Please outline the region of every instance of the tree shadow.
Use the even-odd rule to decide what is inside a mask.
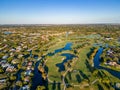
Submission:
[[[71,73],[72,72],[68,72],[68,76],[69,80],[72,80]]]
[[[85,79],[89,80],[89,79],[86,74],[85,74],[80,70],[79,72],[81,76]]]
[[[94,69],[90,64],[86,58],[85,64],[88,70],[92,73]]]
[[[82,81],[80,75],[78,74],[77,73],[76,78],[79,84],[81,81]]]
[[[56,90],[56,81],[54,81],[52,86],[52,90]]]
[[[104,88],[99,84],[97,84],[99,90],[104,90]]]
[[[38,55],[35,54],[33,55],[34,59],[38,59]]]
[[[46,64],[44,68],[47,73],[48,73],[49,70],[48,65],[47,67]]]
[[[25,59],[29,57],[30,55],[31,54],[27,54],[23,56]]]
[[[65,77],[64,79],[65,83],[68,83],[68,79]]]
[[[57,90],[61,90],[61,83],[58,83],[57,88],[59,89]]]
[[[103,78],[103,76],[102,71],[98,71],[98,77]]]
[[[91,48],[89,53],[87,53],[87,57],[90,58],[91,53],[93,52],[94,48]]]
[[[105,83],[104,85],[109,89],[110,89],[110,88],[109,84]]]

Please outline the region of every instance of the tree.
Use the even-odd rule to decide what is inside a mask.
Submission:
[[[45,90],[46,89],[45,86],[37,86],[37,89],[35,90]]]
[[[0,57],[1,59],[4,55],[2,52],[0,55]]]
[[[12,81],[16,80],[16,75],[15,77],[12,73],[10,76],[10,80]]]
[[[119,62],[119,59],[116,57],[115,56],[113,60],[117,62]]]
[[[18,86],[22,87],[22,82],[21,81],[17,81],[16,84]]]
[[[0,69],[0,73],[4,73],[4,71],[1,67]]]
[[[38,70],[42,73],[46,72],[45,71],[42,65],[39,65],[38,68]]]
[[[13,57],[10,57],[6,60],[9,62],[11,62],[13,59]]]
[[[42,77],[45,81],[47,77],[47,74],[46,73],[42,73]]]

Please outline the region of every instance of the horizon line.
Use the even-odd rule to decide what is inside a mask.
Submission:
[[[120,23],[70,23],[72,24],[68,23],[64,24],[65,23],[61,24],[63,23],[59,24],[49,23],[51,24],[47,23],[42,24],[40,23],[41,24],[35,23],[37,24],[31,23],[32,24],[28,23],[29,24],[25,23],[20,23],[22,24],[0,24],[1,25],[81,25],[94,24],[120,24]]]

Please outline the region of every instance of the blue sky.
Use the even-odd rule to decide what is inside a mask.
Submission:
[[[120,0],[0,0],[0,24],[76,24],[93,23],[120,23]]]

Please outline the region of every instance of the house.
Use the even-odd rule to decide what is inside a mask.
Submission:
[[[0,50],[2,50],[6,48],[7,46],[8,48],[8,45],[4,45],[1,49],[0,47]]]
[[[34,67],[30,66],[29,67],[28,65],[26,70],[34,70]]]
[[[27,75],[24,79],[25,82],[29,82],[30,81],[30,77],[28,76]]]
[[[18,57],[19,58],[23,57],[24,55],[23,54],[19,54]]]
[[[104,38],[107,40],[112,40],[114,38],[106,37],[108,38]]]
[[[14,66],[9,66],[6,68],[6,72],[12,72],[16,71],[16,67],[15,69]]]
[[[10,55],[5,55],[1,58],[3,59],[7,59],[9,56]]]
[[[115,53],[111,50],[108,50],[107,53],[107,55],[111,57],[112,58],[114,58],[114,54],[112,53]]]
[[[18,59],[14,59],[10,62],[13,64],[15,64],[19,63],[19,60]]]
[[[0,84],[3,83],[7,82],[6,81],[6,79],[0,79]]]
[[[16,50],[17,49],[13,48],[9,50],[12,52],[15,52]]]
[[[113,51],[112,50],[108,50],[107,52],[108,56],[109,54],[113,54]]]
[[[27,46],[23,46],[23,49],[27,49],[28,47]]]
[[[33,64],[33,62],[31,60],[29,63],[28,61],[28,66],[32,66]]]
[[[27,70],[30,70],[31,68],[31,66],[27,66]]]
[[[24,45],[21,41],[19,44],[20,46],[24,46]]]
[[[7,46],[9,45],[5,44],[4,48],[9,47]]]
[[[111,62],[105,63],[106,64],[112,66],[117,66],[117,63],[113,61],[109,61]]]
[[[6,68],[7,67],[11,65],[8,63],[2,63],[1,66],[2,68]]]
[[[24,74],[27,76],[29,76],[31,74],[32,70],[26,70]]]
[[[30,89],[29,85],[26,85],[22,87],[22,90],[30,90]]]
[[[16,48],[16,52],[20,52],[22,50],[21,46],[19,46]]]
[[[0,64],[4,64],[3,63],[5,64],[7,61],[8,60],[2,60],[1,58],[0,63]]]
[[[11,51],[10,56],[14,56],[14,53],[12,52]]]
[[[0,75],[0,84],[6,83],[7,79],[7,75]]]

